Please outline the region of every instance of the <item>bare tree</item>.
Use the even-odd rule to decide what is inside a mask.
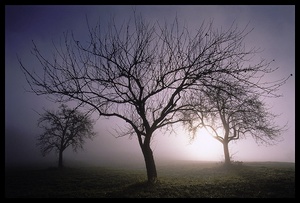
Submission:
[[[109,117],[113,116],[125,120],[125,127],[119,136],[130,135],[136,135],[143,154],[147,171],[148,182],[152,183],[157,180],[157,173],[153,154],[150,143],[155,133],[159,129],[169,130],[174,123],[182,122],[184,118],[181,113],[191,107],[181,99],[191,94],[193,88],[200,88],[213,78],[222,78],[231,77],[242,82],[248,83],[243,76],[254,71],[269,71],[264,67],[270,65],[264,61],[246,66],[234,66],[236,62],[252,56],[258,51],[254,49],[246,50],[243,44],[244,39],[248,33],[247,28],[240,30],[234,25],[227,30],[214,30],[212,22],[207,23],[203,22],[197,30],[190,30],[185,26],[180,26],[177,17],[170,25],[164,24],[147,22],[139,15],[134,14],[134,18],[118,27],[114,21],[104,30],[99,22],[95,27],[91,28],[87,22],[89,33],[88,43],[82,43],[74,38],[73,33],[65,33],[63,43],[58,46],[54,44],[55,50],[53,60],[46,58],[34,43],[33,53],[41,64],[42,75],[31,71],[19,60],[22,69],[33,92],[39,95],[52,95],[55,101],[75,101],[82,102],[102,116]]]
[[[211,83],[211,86],[206,86],[205,90],[199,91],[189,98],[189,102],[195,109],[184,112],[185,120],[184,125],[191,134],[191,140],[195,139],[197,129],[204,128],[210,133],[212,137],[221,142],[223,146],[225,160],[224,163],[227,166],[231,164],[230,155],[228,145],[231,141],[252,137],[258,144],[264,144],[269,145],[276,144],[282,138],[282,134],[286,129],[287,124],[281,126],[276,124],[275,120],[279,115],[272,113],[270,108],[268,108],[266,103],[262,99],[263,96],[261,91],[255,91],[255,87],[247,88],[244,83],[227,83],[227,87],[218,86],[218,80],[215,84]],[[270,86],[264,90],[269,90],[268,94],[277,90]],[[273,96],[277,97],[281,95],[272,94]]]
[[[78,149],[82,149],[86,139],[93,139],[96,133],[92,131],[93,126],[93,122],[87,115],[80,112],[75,108],[73,109],[68,108],[65,104],[61,104],[57,112],[48,110],[44,113],[38,121],[38,126],[44,130],[42,134],[38,136],[37,141],[37,145],[39,146],[43,156],[47,155],[49,153],[54,150],[59,155],[58,166],[59,168],[63,168],[63,153],[68,147],[72,147],[76,153]]]

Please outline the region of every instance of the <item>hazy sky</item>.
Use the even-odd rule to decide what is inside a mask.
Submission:
[[[24,65],[31,70],[40,68],[35,58],[30,52],[32,48],[32,39],[45,55],[49,55],[52,48],[52,41],[57,42],[63,38],[63,32],[72,30],[78,39],[84,39],[87,33],[86,14],[92,26],[99,19],[105,23],[112,16],[122,20],[132,16],[132,6],[49,6],[22,6],[6,5],[5,10],[5,155],[6,163],[42,162],[50,159],[42,158],[36,144],[36,136],[41,132],[37,127],[38,115],[36,111],[42,113],[44,108],[55,109],[58,105],[49,101],[44,97],[26,91],[29,87],[17,61],[17,55],[21,58]],[[248,45],[263,48],[262,57],[276,61],[273,65],[280,68],[270,79],[275,80],[293,73],[293,77],[279,90],[284,97],[267,101],[275,114],[282,114],[277,121],[279,125],[288,122],[289,129],[283,136],[284,140],[274,146],[258,146],[251,137],[228,145],[234,161],[282,161],[295,162],[295,6],[291,5],[228,6],[224,5],[220,6],[187,5],[173,6],[169,5],[163,6],[136,6],[137,11],[142,13],[146,20],[150,20],[162,22],[174,19],[176,14],[180,20],[185,22],[190,29],[196,30],[201,24],[203,20],[213,20],[216,28],[227,28],[234,20],[242,27],[249,23],[254,29],[247,38]],[[114,119],[106,120],[100,119],[95,126],[98,136],[93,141],[89,141],[84,145],[85,151],[74,154],[69,150],[64,154],[67,160],[72,157],[78,161],[93,160],[100,164],[112,160],[119,163],[129,163],[135,160],[144,163],[141,150],[135,138],[129,139],[125,137],[116,139],[111,135],[116,121]],[[157,133],[151,145],[154,152],[154,156],[156,160],[175,159],[224,161],[222,144],[208,136],[198,137],[194,142],[190,143],[185,132],[178,129],[178,135],[164,135]],[[53,156],[48,156],[54,158],[49,161],[56,161]]]

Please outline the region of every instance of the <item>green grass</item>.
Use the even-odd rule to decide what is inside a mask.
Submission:
[[[295,163],[288,163],[264,162],[236,164],[229,168],[225,168],[222,164],[213,162],[195,162],[186,161],[182,162],[171,163],[157,166],[158,178],[158,183],[149,186],[146,182],[146,170],[143,168],[129,168],[81,167],[67,168],[60,170],[54,168],[42,169],[26,169],[28,170],[12,169],[6,170],[5,177],[5,196],[8,198],[109,198],[295,198]]]

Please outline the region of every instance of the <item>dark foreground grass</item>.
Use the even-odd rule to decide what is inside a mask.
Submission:
[[[295,198],[295,163],[251,163],[235,164],[229,168],[225,168],[221,164],[200,162],[179,162],[170,164],[161,165],[157,167],[158,175],[158,182],[152,185],[146,184],[146,170],[142,168],[133,168],[129,169],[96,167],[68,168],[60,170],[54,168],[34,170],[16,170],[12,169],[6,170],[5,179],[5,194],[6,198],[106,198]]]

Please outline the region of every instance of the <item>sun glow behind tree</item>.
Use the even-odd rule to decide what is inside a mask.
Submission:
[[[220,142],[214,138],[213,137],[213,133],[207,128],[199,128],[198,130],[197,128],[196,137],[191,140],[191,144],[193,144],[193,155],[191,155],[195,160],[216,161],[223,161],[224,154],[223,149],[221,142]]]

